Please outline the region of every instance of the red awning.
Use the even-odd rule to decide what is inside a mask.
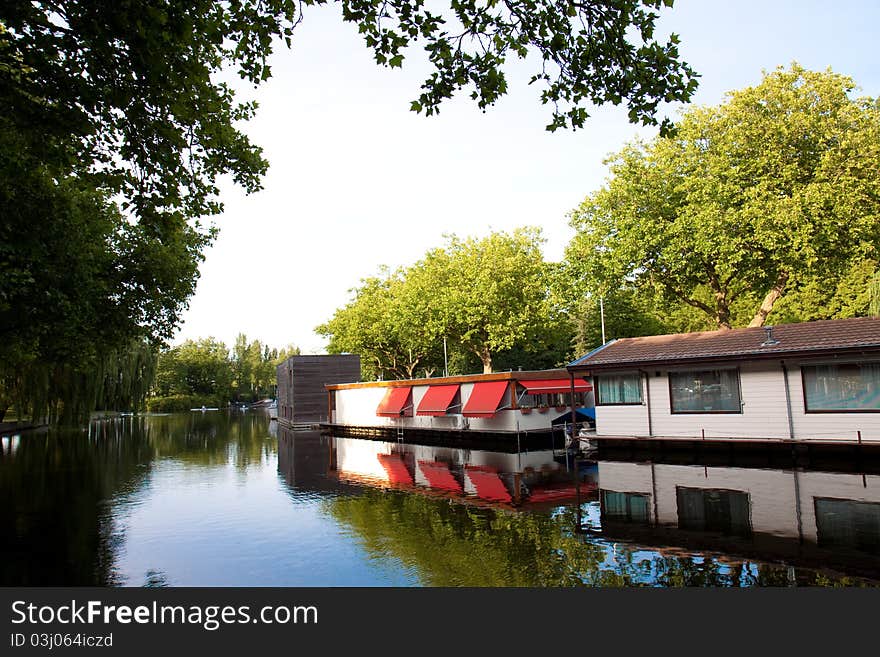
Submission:
[[[447,463],[431,461],[419,461],[418,464],[422,472],[428,481],[430,488],[458,493],[462,493],[462,486],[453,476]]]
[[[519,380],[518,383],[526,388],[528,392],[533,394],[556,393],[568,393],[571,389],[570,379],[550,379],[546,380]],[[582,378],[576,377],[574,381],[574,388],[575,392],[587,392],[592,390],[592,386]]]
[[[411,387],[407,386],[389,388],[382,401],[377,408],[376,415],[384,417],[400,417],[407,406],[411,406]]]
[[[465,466],[467,475],[473,484],[476,492],[477,497],[491,501],[512,502],[511,496],[496,470],[485,466]]]
[[[469,417],[486,418],[494,416],[504,395],[508,388],[508,381],[492,381],[490,382],[481,382],[475,383],[472,390],[469,398],[463,409],[463,415]]]
[[[381,453],[376,456],[387,473],[390,483],[395,484],[403,484],[412,485],[414,482],[413,477],[409,472],[400,454],[383,454]]]
[[[449,408],[454,398],[460,387],[459,385],[441,385],[439,386],[430,386],[419,404],[417,411],[417,415],[438,416],[446,415]]]

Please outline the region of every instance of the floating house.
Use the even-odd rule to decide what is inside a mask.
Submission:
[[[360,377],[360,356],[344,354],[342,355],[296,355],[290,357],[276,367],[277,386],[277,415],[279,424],[286,426],[303,425],[328,421],[325,385],[345,381],[358,381]]]
[[[537,371],[521,371],[451,377],[338,384],[328,385],[330,427],[336,435],[387,437],[405,433],[418,433],[423,439],[441,431],[446,437],[480,434],[534,436],[551,435],[555,427],[571,421],[573,410],[577,422],[589,422],[592,418],[592,384],[582,378],[574,378],[564,369]]]
[[[578,379],[591,381],[595,391],[596,438],[722,441],[792,441],[814,444],[880,444],[880,318],[854,318],[752,328],[620,339],[611,341],[569,365],[567,369]]]

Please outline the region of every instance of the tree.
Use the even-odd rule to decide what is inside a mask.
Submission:
[[[601,293],[631,280],[637,287],[657,291],[668,304],[685,303],[701,311],[720,329],[738,323],[731,314],[747,301],[749,326],[761,326],[785,293],[810,279],[832,284],[869,258],[876,260],[880,234],[880,103],[870,98],[853,99],[854,81],[832,72],[810,72],[795,64],[765,75],[760,85],[732,93],[722,106],[692,109],[677,123],[673,136],[659,137],[648,144],[633,143],[611,159],[612,178],[605,187],[588,198],[570,216],[577,233],[566,256],[589,288]]]
[[[5,347],[0,352],[1,406],[9,385],[33,397],[27,406],[37,409],[36,395],[54,405],[75,380],[139,341],[159,345],[169,340],[195,287],[202,254],[216,232],[201,222],[222,210],[216,181],[227,175],[249,192],[257,190],[268,164],[240,127],[256,111],[256,103],[239,101],[230,85],[217,80],[222,72],[233,71],[255,86],[271,77],[268,58],[278,40],[290,44],[303,5],[326,4],[326,0],[197,1],[11,0],[0,7],[0,150],[0,202],[6,213],[0,243],[0,309]],[[543,64],[532,80],[546,86],[540,99],[554,107],[550,128],[583,126],[587,104],[626,103],[631,121],[654,123],[659,102],[688,99],[696,87],[695,73],[679,60],[675,35],[663,43],[653,37],[660,0],[573,2],[566,0],[513,0],[485,5],[454,1],[443,15],[429,11],[420,0],[347,0],[342,19],[356,24],[381,65],[401,67],[407,47],[421,43],[433,68],[411,109],[433,115],[453,93],[467,87],[480,107],[485,109],[506,92],[504,61],[536,52]],[[23,380],[45,380],[46,390],[18,385]]]
[[[509,233],[494,233],[483,239],[448,237],[446,246],[430,250],[424,258],[411,266],[377,278],[365,279],[351,303],[338,311],[330,321],[315,330],[330,338],[328,351],[358,353],[373,366],[376,373],[411,379],[418,367],[430,374],[442,367],[443,339],[451,350],[459,350],[477,357],[485,373],[493,370],[493,358],[500,353],[522,365],[526,355],[543,354],[543,359],[552,358],[553,365],[560,360],[558,335],[565,330],[565,318],[551,302],[551,268],[543,261],[540,246],[543,240],[539,229],[525,228]],[[467,364],[465,354],[454,354],[449,360]]]
[[[197,341],[188,340],[176,347],[166,350],[159,355],[155,387],[156,396],[196,395],[217,397],[220,401],[229,400],[233,376],[229,360],[229,351],[225,344],[212,338],[204,338]]]
[[[383,269],[379,276],[363,279],[351,302],[337,311],[329,321],[316,328],[316,332],[329,338],[328,353],[358,353],[361,357],[364,378],[413,378],[418,367],[430,373],[442,366],[442,329],[430,319],[429,300],[422,293],[427,293],[408,281],[406,268],[393,272]]]
[[[540,249],[543,239],[538,228],[523,228],[510,233],[492,233],[487,238],[461,240],[451,235],[445,247],[433,250],[408,273],[408,279],[431,296],[431,308],[439,329],[479,358],[485,374],[493,371],[492,357],[494,353],[511,349],[518,345],[532,347],[540,343],[540,337],[548,333],[557,317],[550,302],[550,274]]]
[[[676,331],[671,326],[657,315],[651,299],[631,288],[622,288],[609,291],[603,299],[605,332],[605,340],[661,334]],[[576,327],[574,343],[575,353],[580,356],[602,345],[602,314],[597,297],[586,297],[578,302],[572,309]]]
[[[657,11],[663,5],[671,7],[674,0],[506,0],[499,2],[451,1],[448,11],[433,13],[419,0],[350,0],[343,5],[343,20],[356,23],[368,46],[374,50],[377,63],[392,67],[401,67],[407,47],[421,42],[434,70],[422,86],[423,92],[412,104],[412,110],[430,115],[439,111],[439,105],[462,88],[471,88],[470,97],[484,110],[508,91],[503,66],[509,57],[525,58],[530,52],[540,57],[540,68],[531,76],[530,83],[542,84],[541,102],[553,106],[552,120],[547,129],[582,127],[589,114],[584,105],[627,104],[629,121],[657,125],[656,112],[660,102],[688,101],[697,87],[695,71],[678,59],[678,37],[673,33],[664,44],[654,38]],[[308,4],[325,4],[326,0],[308,0]]]

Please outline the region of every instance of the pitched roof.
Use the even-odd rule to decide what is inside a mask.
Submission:
[[[880,352],[880,318],[852,318],[850,319],[827,320],[772,326],[772,337],[779,343],[764,346],[767,335],[763,327],[687,333],[619,339],[606,344],[570,364],[569,369],[585,369],[673,362],[689,362],[705,360],[740,360],[770,358],[785,355],[826,355],[864,350]]]

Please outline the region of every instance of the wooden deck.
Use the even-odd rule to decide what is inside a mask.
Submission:
[[[443,446],[473,449],[484,449],[516,454],[516,450],[563,449],[565,439],[561,428],[514,432],[483,431],[470,429],[459,430],[416,427],[374,426],[363,426],[326,423],[320,423],[320,429],[337,437],[359,438],[392,442],[400,442],[436,446]]]
[[[670,436],[641,437],[618,435],[591,435],[587,438],[597,446],[596,457],[601,460],[647,461],[672,464],[741,467],[766,467],[787,469],[793,467],[823,468],[843,472],[880,472],[880,441],[820,440],[796,440],[772,438],[737,438],[713,437],[701,438]]]

